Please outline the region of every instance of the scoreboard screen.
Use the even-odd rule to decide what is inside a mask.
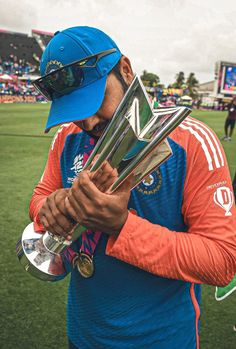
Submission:
[[[224,70],[223,73],[223,91],[227,91],[229,93],[236,93],[236,66],[224,66],[223,69]]]
[[[221,94],[228,95],[236,95],[236,63],[220,62],[218,62],[217,67],[217,79],[218,81],[217,86],[218,84],[217,92]]]

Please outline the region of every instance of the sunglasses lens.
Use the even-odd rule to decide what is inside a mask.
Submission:
[[[43,79],[37,84],[36,83],[37,88],[41,91],[44,96],[51,100],[60,96],[71,92],[82,84],[84,75],[82,69],[78,66],[71,66],[64,69],[54,72]]]
[[[32,84],[36,87],[36,88],[46,99],[50,100],[52,99],[51,96],[50,90],[51,90],[48,85],[47,85],[45,80],[41,81],[37,81]]]
[[[69,65],[49,73],[42,78],[39,79],[34,82],[35,87],[49,100],[53,100],[55,98],[60,97],[71,92],[77,88],[80,87],[84,80],[86,80],[86,83],[90,83],[95,80],[91,80],[91,76],[84,79],[84,68],[95,68],[99,59],[116,51],[116,49],[114,48],[109,50],[101,52],[96,55],[88,57],[83,60],[78,61]]]

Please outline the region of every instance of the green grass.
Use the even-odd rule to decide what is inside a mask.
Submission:
[[[42,136],[48,109],[47,105],[26,105],[0,105],[0,138],[1,160],[0,187],[1,191],[0,206],[0,216],[1,224],[0,228],[1,244],[0,264],[1,268],[1,284],[0,293],[1,301],[0,310],[1,316],[0,325],[1,329],[0,338],[0,348],[7,349],[41,349],[66,348],[66,341],[65,313],[68,279],[57,284],[50,284],[42,282],[25,273],[16,256],[15,245],[22,233],[22,229],[29,223],[28,212],[28,206],[33,188],[41,176],[46,160],[48,148],[52,137],[22,137],[23,134]],[[19,136],[6,136],[6,134],[14,134]]]
[[[15,245],[21,234],[24,227],[29,223],[28,212],[28,206],[32,191],[43,171],[47,157],[47,153],[54,131],[47,135],[43,134],[49,105],[41,104],[16,104],[14,105],[0,105],[0,154],[1,158],[0,187],[1,192],[0,201],[0,215],[1,223],[0,227],[1,245],[0,263],[1,267],[0,310],[1,315],[0,326],[0,348],[7,349],[66,349],[66,306],[68,278],[57,283],[46,283],[35,279],[25,272],[19,263],[15,253]],[[214,297],[214,287],[203,286],[203,308],[201,326],[201,349],[234,349],[236,345],[236,333],[231,329],[236,320],[235,312],[236,306],[236,293],[231,296],[223,302],[215,302]],[[208,124],[215,130],[220,138],[223,134],[223,127],[226,113],[194,111],[192,115]],[[235,168],[236,133],[231,143],[223,143],[228,159],[232,176]]]

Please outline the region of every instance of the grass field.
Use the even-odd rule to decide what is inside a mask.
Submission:
[[[5,349],[66,349],[66,304],[68,279],[55,283],[46,283],[35,279],[25,272],[19,263],[15,253],[15,243],[20,238],[23,228],[29,223],[28,212],[28,206],[33,188],[41,176],[46,160],[48,148],[55,130],[47,135],[43,134],[48,109],[48,105],[43,104],[27,105],[0,105],[0,152],[1,156],[0,187],[1,191],[0,202],[1,206],[0,215],[1,223],[0,227],[1,245],[0,263],[1,267],[0,310],[0,348]],[[231,296],[223,302],[216,302],[214,298],[214,287],[203,286],[201,333],[201,349],[236,349],[236,333],[231,329],[236,321],[236,293]],[[220,138],[223,134],[223,128],[226,112],[211,112],[193,111],[192,115],[208,124],[215,130]],[[232,177],[236,167],[236,131],[232,141],[223,143],[229,163]]]

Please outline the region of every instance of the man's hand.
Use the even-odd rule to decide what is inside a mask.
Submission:
[[[90,177],[92,181],[100,191],[104,193],[107,192],[112,185],[118,177],[118,175],[117,170],[112,168],[108,161],[105,160],[99,168],[95,171],[91,173],[89,177]],[[96,158],[100,155],[96,155],[94,159],[94,163],[96,160]]]
[[[102,231],[110,234],[119,232],[127,219],[128,213],[127,207],[130,194],[131,182],[127,181],[114,192],[116,193],[108,194],[109,189],[117,177],[117,171],[111,167],[106,160],[97,171],[91,173],[87,170],[82,171],[74,181],[71,189],[60,189],[49,195],[39,212],[40,221],[44,226],[46,230],[56,235],[60,235],[70,240],[76,223],[79,223],[88,229]]]
[[[45,202],[39,212],[40,221],[43,225],[47,231],[51,232],[52,234],[59,235],[63,236],[68,239],[71,239],[71,236],[67,233],[71,232],[76,222],[73,222],[73,219],[70,219],[67,211],[65,205],[65,199],[68,195],[69,189],[59,189],[48,196]]]
[[[131,182],[127,181],[122,185],[112,194],[104,193],[104,191],[108,189],[113,182],[117,175],[116,173],[107,162],[102,169],[96,175],[86,170],[81,172],[74,182],[65,201],[65,205],[68,213],[74,220],[90,230],[96,230],[112,234],[118,233],[122,228],[127,219],[128,213],[127,205],[130,196]]]

